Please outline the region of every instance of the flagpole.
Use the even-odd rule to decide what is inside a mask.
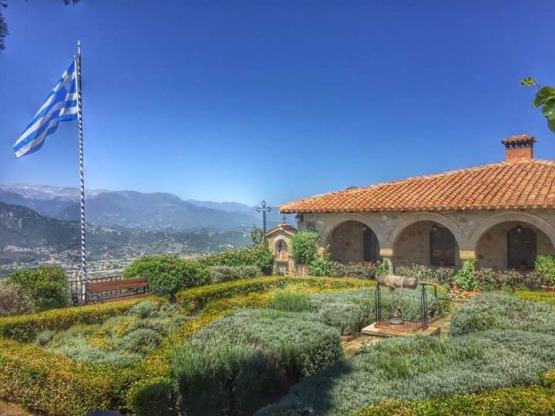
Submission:
[[[86,259],[86,232],[85,209],[85,192],[84,169],[84,150],[83,127],[82,104],[81,71],[81,45],[79,40],[77,43],[77,53],[75,57],[77,77],[76,81],[77,89],[77,109],[79,137],[79,158],[80,180],[80,220],[81,242],[81,253],[80,276],[82,283],[83,296],[86,297],[87,268]]]

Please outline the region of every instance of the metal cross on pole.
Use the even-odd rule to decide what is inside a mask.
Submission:
[[[287,224],[287,217],[288,216],[284,215],[280,218],[282,219],[282,224]]]
[[[263,218],[263,228],[264,236],[266,236],[266,227],[267,229],[266,223],[267,225],[266,217],[266,213],[271,211],[271,208],[267,206],[267,205],[266,201],[262,201],[261,204],[261,206],[256,208],[257,212],[262,212]]]

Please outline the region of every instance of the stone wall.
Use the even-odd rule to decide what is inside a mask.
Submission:
[[[544,234],[538,240],[538,252],[554,253],[555,231],[555,209],[531,209],[529,210],[478,210],[434,212],[404,212],[313,214],[304,214],[303,227],[310,225],[321,235],[321,246],[327,246],[333,242],[333,231],[341,224],[347,221],[357,221],[371,228],[377,236],[381,249],[380,254],[394,263],[398,261],[401,265],[410,262],[428,263],[430,256],[425,254],[429,248],[428,236],[417,225],[410,227],[422,221],[431,221],[449,229],[455,237],[459,249],[458,264],[465,259],[475,258],[479,240],[492,228],[501,223],[517,223],[523,226],[532,226]],[[506,262],[506,241],[503,245],[500,238],[491,240],[489,252],[479,253],[485,258],[490,258],[489,264],[497,264],[501,269]],[[356,256],[356,250],[351,247],[349,256]],[[505,262],[501,261],[505,255]],[[353,234],[352,239],[356,240]]]
[[[507,232],[521,223],[517,222],[505,222],[491,228],[483,234],[478,243],[475,250],[477,262],[477,266],[481,268],[485,267],[497,269],[506,269],[508,260],[508,251]],[[547,255],[555,255],[555,250],[548,237],[540,230],[533,226],[525,226],[532,229],[536,232],[537,240],[537,253]]]
[[[329,245],[330,259],[336,261],[343,263],[360,262],[363,260],[363,236],[362,223],[355,221],[348,221],[338,226],[333,232]]]

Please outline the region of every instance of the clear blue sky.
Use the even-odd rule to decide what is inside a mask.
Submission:
[[[545,84],[555,84],[555,54],[550,50],[555,12],[555,1],[475,0],[326,1],[322,0],[206,1],[83,0],[78,6],[64,6],[62,0],[12,0],[5,13],[10,29],[6,51],[0,54],[0,183],[28,182],[38,184],[78,186],[78,171],[76,123],[64,123],[39,152],[16,160],[10,148],[72,58],[77,38],[82,40],[85,140],[87,187],[172,192],[184,198],[237,201],[254,204],[263,199],[274,205],[301,197],[356,186],[500,161],[505,157],[499,140],[509,135],[527,133],[537,136],[537,158],[555,159],[555,135],[548,130],[540,111],[530,108],[535,89],[519,87],[519,80],[530,75]]]

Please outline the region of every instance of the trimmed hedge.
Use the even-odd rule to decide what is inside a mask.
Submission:
[[[273,254],[269,249],[266,244],[259,244],[249,247],[240,248],[198,258],[196,262],[203,267],[222,266],[255,266],[262,270],[263,273],[270,274],[274,260]]]
[[[184,309],[190,313],[194,313],[202,308],[208,303],[214,300],[252,293],[266,291],[278,288],[283,288],[292,284],[303,284],[309,287],[316,287],[322,289],[365,288],[375,287],[375,282],[373,281],[344,278],[295,277],[262,277],[252,279],[228,282],[224,283],[196,288],[180,292],[176,296],[176,301]]]
[[[509,330],[520,330],[532,332],[545,333],[555,335],[555,308],[544,303],[523,300],[518,297],[496,292],[478,294],[472,301],[468,302],[452,316],[450,328],[450,336],[456,336],[494,329]]]
[[[536,302],[540,302],[555,306],[555,292],[528,291],[520,290],[515,292],[516,296],[522,299]]]
[[[466,399],[471,393],[484,392],[482,396],[500,400],[505,396],[497,396],[491,390],[549,382],[553,393],[555,354],[553,347],[555,340],[555,307],[521,300],[511,295],[496,293],[485,293],[462,306],[453,318],[450,337],[444,340],[431,337],[397,338],[386,340],[349,359],[337,362],[317,375],[303,380],[292,388],[280,401],[259,410],[257,416],[286,415],[303,408],[312,406],[320,416],[346,415],[366,409],[369,414],[382,414],[402,414],[403,406],[407,405],[411,411],[405,414],[469,414],[469,408],[463,408]],[[411,400],[428,400],[427,405]],[[500,414],[510,414],[511,410],[500,410]],[[488,406],[488,410],[494,406],[492,400]],[[386,410],[393,405],[391,413]]]
[[[249,278],[260,277],[262,273],[261,269],[257,266],[212,266],[208,268],[210,275],[210,279],[212,284],[244,279]]]
[[[77,307],[71,307],[47,311],[41,313],[26,315],[6,317],[0,318],[0,337],[3,338],[13,339],[22,342],[32,342],[37,336],[41,332],[48,329],[57,331],[67,329],[72,326],[79,323],[86,324],[93,324],[100,323],[113,316],[127,312],[131,307],[138,303],[148,300],[155,300],[158,298],[152,297],[142,299],[136,299]]]
[[[114,409],[123,413],[143,416],[172,415],[176,405],[172,384],[169,358],[174,351],[176,345],[180,345],[209,324],[238,308],[250,307],[257,308],[268,306],[269,295],[236,288],[230,292],[226,287],[249,281],[216,285],[223,294],[210,293],[211,300],[203,297],[202,304],[205,308],[197,315],[190,318],[165,338],[161,345],[138,363],[125,368],[106,365],[80,363],[60,355],[48,353],[34,344],[19,342],[15,340],[31,342],[41,332],[47,329],[63,330],[79,323],[90,324],[99,323],[113,316],[124,313],[134,305],[146,299],[140,299],[48,311],[33,315],[0,318],[0,397],[19,403],[25,407],[53,415],[68,416],[84,415],[95,408]],[[358,281],[353,279],[329,279],[300,278],[289,279],[290,283],[306,282],[312,290],[340,289],[372,286],[371,282]],[[182,292],[183,298],[200,296],[197,288]],[[247,293],[247,295],[221,299],[234,294]],[[278,280],[284,278],[264,278]]]
[[[241,311],[215,322],[195,335],[189,343],[185,344],[173,359],[173,367],[186,415],[241,415],[252,414],[255,410],[283,394],[289,386],[300,378],[312,375],[343,356],[339,335],[334,329],[320,323],[303,319],[302,315],[266,309]]]
[[[530,416],[541,416],[555,413],[555,389],[552,383],[543,383],[543,385],[535,385],[524,387],[513,387],[498,389],[477,394],[461,395],[422,401],[398,401],[386,402],[379,405],[374,405],[352,414],[352,416],[431,416],[435,415],[456,416],[476,415],[509,416],[524,414]],[[548,376],[555,377],[555,372],[549,372]]]

